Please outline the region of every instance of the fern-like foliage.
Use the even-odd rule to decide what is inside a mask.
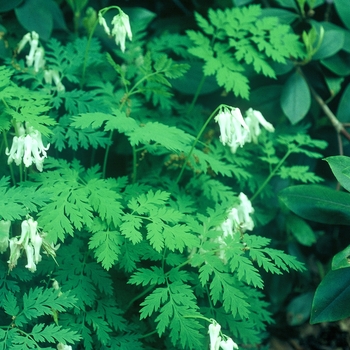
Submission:
[[[244,65],[251,65],[256,72],[272,78],[276,75],[268,61],[269,59],[284,64],[289,57],[299,58],[304,57],[305,53],[296,35],[292,33],[288,25],[279,24],[278,17],[261,17],[262,11],[259,5],[252,5],[248,7],[240,7],[222,10],[209,10],[208,15],[210,22],[200,15],[196,14],[197,23],[203,32],[187,31],[189,37],[193,43],[193,47],[188,50],[191,54],[205,61],[203,72],[205,76],[215,75],[218,85],[224,87],[226,91],[233,91],[236,96],[240,96],[247,99],[249,95],[249,83],[244,73],[246,69]]]

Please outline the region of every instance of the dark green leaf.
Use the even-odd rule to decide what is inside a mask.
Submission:
[[[21,4],[23,0],[10,0],[12,1],[6,0],[0,0],[0,12],[6,12],[11,10],[15,8]]]
[[[344,32],[339,30],[328,30],[324,32],[324,36],[321,45],[317,51],[313,56],[314,60],[327,58],[328,57],[332,56],[340,50],[341,50],[344,44]]]
[[[337,269],[350,267],[350,244],[349,246],[340,252],[335,255],[332,260],[332,270],[337,270]]]
[[[350,8],[348,0],[334,0],[334,4],[337,12],[342,21],[347,28],[350,29]]]
[[[325,159],[329,164],[332,170],[332,171],[336,178],[343,187],[348,191],[350,191],[350,178],[349,174],[350,166],[350,158],[345,156],[332,156]]]
[[[311,103],[311,98],[309,89],[307,84],[304,78],[298,73],[295,73],[289,77],[283,88],[281,98],[281,106],[283,111],[288,118],[292,124],[296,124],[305,117],[310,107]]]
[[[336,115],[339,121],[343,123],[347,123],[350,122],[350,84],[348,84],[345,90],[342,95],[341,99],[339,103]]]
[[[295,213],[305,219],[327,224],[350,225],[350,194],[336,191],[324,186],[311,184],[313,185],[298,185],[283,189],[279,194],[279,198],[283,201],[288,208]]]
[[[331,270],[325,277],[317,288],[313,302],[310,323],[313,324],[323,322],[332,322],[347,318],[350,316],[350,305],[349,301],[350,295],[350,269],[343,269]]]

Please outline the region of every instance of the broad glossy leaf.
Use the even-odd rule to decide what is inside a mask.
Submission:
[[[280,23],[289,24],[298,19],[299,17],[298,15],[290,11],[282,9],[274,8],[269,7],[271,8],[264,8],[262,11],[262,16],[267,17],[278,17]]]
[[[24,4],[16,8],[15,11],[17,18],[20,23],[26,30],[30,31],[34,31],[38,33],[40,38],[44,40],[48,40],[51,34],[53,27],[53,19],[51,14],[48,9],[45,5],[45,0],[27,0]]]
[[[324,36],[320,47],[317,51],[313,56],[314,60],[327,58],[328,57],[332,56],[336,53],[343,48],[344,42],[344,32],[340,30],[327,30],[324,32]]]
[[[21,4],[23,0],[10,0],[12,1],[6,0],[0,0],[0,12],[6,12],[11,10],[15,8]]]
[[[315,234],[311,228],[304,220],[299,217],[295,215],[291,214],[292,215],[288,215],[286,223],[287,227],[287,230],[290,231],[300,244],[307,246],[311,246],[312,244],[316,242],[316,238]]]
[[[346,190],[350,192],[350,179],[349,175],[350,163],[350,157],[342,156],[332,156],[325,159],[329,164],[331,168],[333,173],[338,181]]]
[[[350,10],[349,1],[347,0],[334,0],[334,4],[337,12],[342,21],[347,28],[350,29]]]
[[[252,107],[262,112],[263,115],[269,116],[280,115],[282,112],[280,105],[280,99],[282,87],[281,85],[270,85],[262,87],[256,89],[251,92],[249,102]]]
[[[336,115],[339,121],[343,123],[347,123],[350,122],[350,84],[348,84],[345,90],[342,95],[341,99],[339,103]]]
[[[327,58],[321,60],[322,65],[324,66],[334,73],[340,76],[346,76],[350,74],[350,54],[344,51],[339,51],[338,53],[331,57]]]
[[[336,270],[338,269],[350,267],[350,244],[349,246],[340,252],[335,255],[332,260],[332,270]]]
[[[291,8],[297,11],[299,10],[299,8],[296,1],[294,0],[276,0],[282,7]]]
[[[317,288],[313,302],[310,323],[313,324],[323,322],[332,322],[347,318],[350,316],[350,269],[344,268],[335,270],[331,270],[325,277]]]
[[[281,100],[281,106],[283,111],[288,118],[292,124],[296,124],[305,117],[310,107],[311,103],[311,97],[309,89],[305,80],[301,75],[296,72],[289,77],[284,86],[282,91]]]
[[[301,325],[309,319],[311,311],[312,304],[314,293],[312,292],[307,292],[302,294],[301,294],[291,300],[287,307],[287,321],[290,326],[294,326]]]
[[[279,194],[279,197],[291,211],[305,219],[321,223],[329,224],[350,225],[350,194],[348,193],[336,191],[324,186],[318,185],[298,185],[283,189]]]
[[[53,28],[65,30],[67,29],[62,12],[57,3],[53,0],[26,0],[23,4],[15,9],[16,16],[21,25],[28,31],[36,31],[39,35],[40,39],[44,40],[48,40],[50,38]]]

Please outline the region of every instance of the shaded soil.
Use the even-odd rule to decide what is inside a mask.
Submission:
[[[350,350],[350,319],[346,319],[338,322],[330,323],[325,323],[313,325],[307,324],[302,325],[295,328],[293,334],[285,334],[281,336],[275,336],[271,338],[270,345],[270,350]]]

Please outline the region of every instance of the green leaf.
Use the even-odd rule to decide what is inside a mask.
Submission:
[[[295,215],[288,215],[287,217],[286,224],[287,232],[288,232],[292,233],[299,243],[306,246],[310,246],[316,242],[316,236],[315,234],[309,225],[302,219]]]
[[[348,84],[342,94],[338,107],[336,115],[338,119],[341,123],[346,123],[350,122],[350,113],[349,115],[350,107],[350,84]]]
[[[350,267],[350,244],[349,246],[340,252],[335,255],[332,260],[332,270],[337,270],[337,269]]]
[[[121,251],[120,247],[124,241],[124,240],[118,231],[111,231],[106,229],[104,230],[99,230],[94,232],[89,241],[89,249],[94,250],[94,254],[97,261],[102,263],[104,269],[108,270],[119,260],[119,256]]]
[[[142,235],[139,231],[142,225],[142,219],[138,217],[136,217],[131,214],[127,213],[122,218],[123,222],[120,226],[121,233],[127,238],[134,244],[139,243],[143,239]]]
[[[322,65],[324,66],[332,72],[342,77],[348,76],[350,73],[350,54],[344,51],[340,51],[336,54],[328,58],[321,60]]]
[[[18,315],[19,311],[19,307],[17,304],[17,300],[14,295],[14,294],[8,291],[7,291],[3,300],[2,301],[2,306],[4,309],[7,315],[14,317]]]
[[[349,4],[347,0],[334,0],[334,4],[337,12],[342,21],[347,28],[350,29],[350,11]]]
[[[168,295],[168,288],[156,288],[151,294],[146,297],[144,301],[139,305],[142,306],[142,307],[140,311],[140,318],[141,320],[153,314],[153,312],[157,311],[160,309],[160,305],[168,300],[169,296]]]
[[[350,297],[350,269],[345,268],[335,270],[331,270],[324,278],[316,290],[313,302],[310,323],[312,324],[324,322],[332,322],[348,318],[350,315],[350,305],[348,301]]]
[[[156,266],[152,266],[151,269],[139,268],[131,277],[128,283],[132,284],[145,286],[146,285],[153,285],[162,284],[166,281],[164,272],[162,268]]]
[[[319,185],[298,185],[283,189],[279,194],[279,197],[290,210],[305,219],[327,224],[344,225],[350,225],[350,194],[333,190],[327,187]]]
[[[110,328],[108,324],[103,318],[101,314],[95,311],[91,310],[85,314],[85,319],[88,324],[92,326],[94,333],[102,344],[106,346],[110,339],[111,338],[109,334],[112,330]]]
[[[36,287],[23,295],[23,311],[22,311],[28,320],[44,315],[48,315],[52,314],[53,309],[59,312],[64,312],[66,308],[72,308],[76,301],[75,297],[71,296],[69,292],[61,293],[59,291],[52,289],[44,289],[41,287]]]
[[[65,344],[69,343],[73,343],[80,340],[81,336],[77,334],[77,332],[72,330],[61,328],[63,327],[52,324],[45,326],[46,325],[41,323],[35,325],[32,330],[30,334],[36,342],[48,342],[55,343],[59,342]]]
[[[312,58],[314,60],[323,59],[332,56],[342,49],[344,44],[344,32],[340,30],[327,30],[324,32],[324,36],[321,45]]]
[[[350,192],[350,158],[345,156],[330,156],[332,157],[328,157],[324,160],[326,160],[330,166],[333,173],[338,181],[346,190]]]
[[[281,99],[281,106],[283,111],[293,125],[303,119],[309,110],[311,103],[311,98],[310,91],[306,82],[304,78],[296,72],[290,76],[286,82],[282,90]]]

